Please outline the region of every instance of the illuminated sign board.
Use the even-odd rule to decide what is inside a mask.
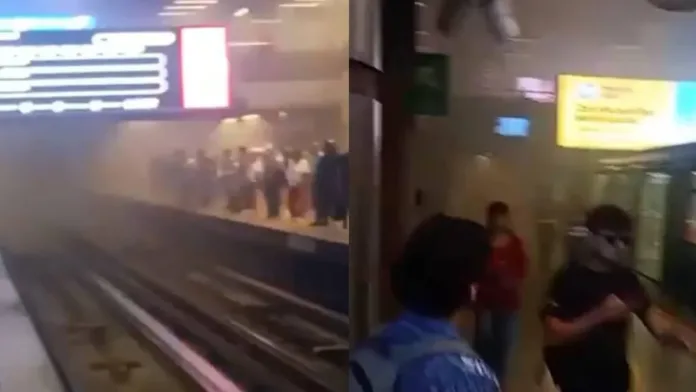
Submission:
[[[520,93],[524,97],[530,100],[541,103],[553,103],[555,99],[556,88],[555,81],[551,80],[532,77],[516,77],[516,91]]]
[[[495,133],[502,136],[517,137],[525,137],[529,136],[530,121],[526,118],[520,117],[500,117],[496,120]]]
[[[92,16],[84,15],[64,17],[22,17],[0,18],[0,31],[16,31],[18,32],[34,30],[77,30],[92,29],[96,27],[96,21]]]
[[[637,150],[688,143],[696,141],[696,82],[679,82],[659,80],[627,79],[567,75],[561,75],[558,82],[557,117],[557,142],[561,147],[618,150]]]
[[[0,33],[0,116],[54,114],[62,113],[149,112],[176,113],[189,110],[227,109],[231,104],[230,80],[225,27],[182,27],[166,29],[130,31],[91,30],[77,31],[32,31],[17,33]]]

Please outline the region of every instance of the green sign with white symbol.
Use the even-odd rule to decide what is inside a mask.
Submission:
[[[443,54],[429,53],[417,53],[416,56],[414,82],[411,98],[411,109],[415,115],[438,116],[446,116],[448,112],[449,90],[449,57]]]

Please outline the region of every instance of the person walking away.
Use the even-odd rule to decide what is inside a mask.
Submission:
[[[630,245],[633,239],[633,223],[628,213],[615,205],[601,205],[590,211],[585,218],[586,230],[573,229],[576,254],[569,257],[571,261],[554,275],[547,295],[546,304],[541,313],[544,329],[544,359],[553,381],[562,392],[628,392],[630,388],[630,369],[627,359],[627,345],[629,322],[634,313],[661,343],[682,349],[688,349],[690,337],[683,335],[684,326],[669,320],[651,302],[649,297],[631,268],[631,256]]]
[[[231,211],[236,210],[235,205],[235,197],[238,192],[238,183],[236,183],[236,173],[238,169],[238,165],[232,156],[232,152],[229,148],[222,151],[222,153],[218,165],[218,182],[219,188],[225,200],[226,208]]]
[[[311,170],[309,163],[302,155],[301,151],[291,151],[288,155],[286,174],[288,183],[288,209],[292,218],[295,219],[303,217],[306,213],[307,209],[307,202],[305,193],[305,189],[310,180]]]
[[[486,212],[486,222],[492,249],[491,256],[488,261],[484,277],[479,288],[476,307],[475,349],[495,372],[499,380],[504,384],[506,365],[517,334],[523,284],[527,269],[528,259],[521,239],[517,236],[512,228],[510,210],[508,205],[497,200],[489,205]]]
[[[267,217],[270,219],[275,219],[280,217],[280,212],[282,197],[282,192],[283,188],[286,184],[285,171],[273,151],[269,151],[265,156],[264,162],[263,164],[264,168],[262,184],[264,196],[267,207]]]
[[[168,197],[168,201],[172,202],[179,207],[183,207],[185,198],[184,196],[186,183],[185,184],[187,159],[185,150],[178,149],[172,152],[165,160],[163,169],[163,186]]]
[[[392,292],[405,310],[398,318],[357,346],[351,352],[349,362],[349,392],[413,392],[436,391],[463,392],[500,392],[496,376],[458,333],[457,319],[474,303],[475,286],[482,276],[490,251],[488,236],[483,226],[471,221],[438,214],[427,219],[416,228],[407,241],[400,259],[390,270]]]
[[[236,164],[235,179],[238,184],[238,189],[234,198],[233,211],[238,212],[255,209],[256,189],[255,182],[256,178],[252,168],[254,161],[254,159],[246,147],[242,146],[238,148],[236,160]]]
[[[216,173],[217,172],[215,162],[212,158],[208,157],[204,150],[200,149],[196,152],[195,169],[195,191],[197,196],[196,205],[197,208],[202,207],[204,208],[209,206],[213,198]]]
[[[259,207],[258,203],[260,198],[263,194],[263,181],[265,170],[264,166],[266,150],[263,150],[262,152],[254,154],[251,160],[248,177],[251,182],[252,187],[251,191],[250,208],[258,213],[259,211]]]
[[[340,180],[338,166],[339,163],[337,147],[331,140],[325,142],[324,147],[323,154],[318,161],[313,185],[314,189],[313,193],[314,197],[316,212],[315,222],[312,225],[319,226],[326,226],[330,217],[334,216],[339,188],[338,184]]]

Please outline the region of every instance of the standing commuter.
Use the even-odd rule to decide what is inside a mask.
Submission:
[[[209,206],[213,198],[215,187],[215,181],[217,170],[215,162],[212,158],[209,157],[203,149],[199,149],[196,153],[194,172],[194,191],[196,195],[195,207],[197,208]]]
[[[238,166],[236,161],[232,158],[232,151],[229,149],[224,149],[218,163],[218,171],[217,176],[218,180],[217,184],[219,193],[221,193],[228,209],[233,210],[234,201],[234,197],[237,192],[235,181],[235,175]]]
[[[483,226],[471,221],[436,214],[419,225],[407,241],[401,258],[393,267],[391,273],[391,288],[396,298],[405,309],[401,315],[352,351],[349,364],[349,392],[499,392],[498,382],[494,374],[474,352],[458,333],[458,321],[463,313],[472,305],[475,295],[475,285],[482,276],[490,251],[488,236]]]
[[[282,163],[273,151],[268,151],[264,157],[263,166],[264,168],[262,180],[262,188],[266,203],[267,209],[267,218],[271,219],[275,219],[280,217],[282,197],[282,191],[287,182],[285,175],[285,171]]]
[[[522,241],[512,229],[509,205],[498,201],[490,204],[487,209],[486,220],[492,251],[477,297],[475,349],[495,372],[499,379],[503,383],[510,350],[517,334],[523,282],[526,274],[528,261]]]
[[[324,226],[328,225],[329,219],[335,216],[338,198],[338,194],[340,190],[339,153],[336,145],[333,141],[329,140],[324,143],[323,155],[318,159],[313,185],[313,192],[315,203],[316,215],[314,226]]]
[[[631,268],[629,247],[633,238],[633,228],[631,219],[625,211],[613,205],[602,205],[589,212],[585,222],[586,230],[573,229],[575,255],[571,255],[571,261],[553,277],[542,316],[545,333],[544,359],[554,382],[562,392],[626,392],[630,390],[630,370],[627,358],[627,336],[631,315],[635,314],[660,342],[687,349],[686,337],[678,334],[680,326],[667,320],[660,311],[651,305],[651,301]]]

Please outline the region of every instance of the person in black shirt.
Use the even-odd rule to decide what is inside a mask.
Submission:
[[[553,277],[542,316],[545,332],[544,358],[554,382],[562,392],[626,392],[630,390],[630,370],[627,359],[627,342],[629,322],[632,314],[637,315],[651,332],[666,343],[687,347],[658,311],[652,307],[650,299],[631,268],[629,246],[631,242],[632,222],[628,214],[617,206],[603,205],[594,209],[588,214],[585,224],[587,230],[580,240],[581,245],[575,247],[570,262]]]

